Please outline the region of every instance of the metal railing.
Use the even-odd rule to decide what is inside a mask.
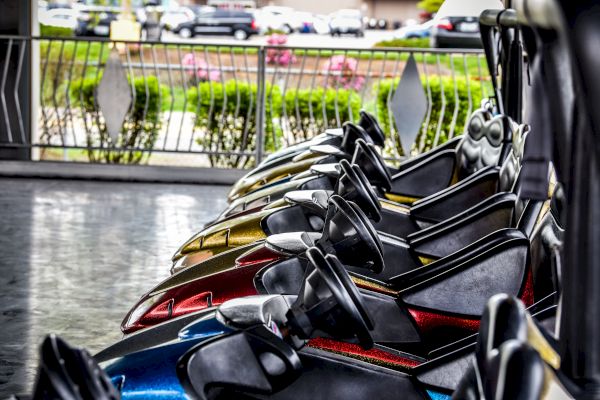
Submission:
[[[185,154],[193,155],[191,164],[220,167],[250,167],[267,153],[313,136],[327,129],[358,119],[358,111],[363,108],[375,114],[387,133],[386,156],[394,161],[406,156],[402,150],[392,105],[401,75],[409,59],[416,61],[427,103],[424,119],[419,135],[410,146],[412,154],[420,153],[460,133],[469,114],[490,91],[484,57],[479,50],[397,49],[385,48],[351,49],[300,48],[280,46],[214,45],[154,42],[132,43],[113,42],[101,39],[1,37],[0,42],[0,134],[0,147],[31,147],[37,149],[39,158],[65,157],[81,161],[120,163],[142,163],[159,158],[164,162],[178,164]],[[25,52],[29,46],[39,49],[39,97],[32,132],[27,132],[26,118],[19,106],[19,94],[9,80],[20,80]],[[126,84],[119,86],[109,81],[120,74]],[[116,124],[120,127],[116,133],[110,127]]]

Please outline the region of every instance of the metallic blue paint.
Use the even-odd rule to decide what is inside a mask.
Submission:
[[[177,337],[158,346],[129,354],[110,362],[105,370],[115,383],[122,382],[121,392],[123,400],[132,399],[188,399],[177,376],[176,369],[177,362],[182,355],[195,345],[211,338],[231,332],[231,329],[223,325],[212,314],[188,325],[179,332]]]

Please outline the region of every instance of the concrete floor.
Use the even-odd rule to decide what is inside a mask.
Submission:
[[[126,312],[142,294],[168,275],[171,256],[179,245],[226,206],[227,187],[153,184],[138,184],[74,181],[14,179],[0,179],[0,311],[0,399],[10,394],[28,392],[36,371],[38,347],[45,335],[51,332],[60,335],[72,344],[86,347],[93,353],[121,338],[119,325]]]

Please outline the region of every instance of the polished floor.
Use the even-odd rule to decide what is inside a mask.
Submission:
[[[180,244],[225,207],[227,187],[153,184],[138,184],[53,180],[0,179],[0,399],[10,394],[27,392],[34,378],[39,344],[48,332],[56,333],[74,345],[85,346],[93,353],[121,338],[119,325],[127,310],[143,293],[168,275],[170,257]]]

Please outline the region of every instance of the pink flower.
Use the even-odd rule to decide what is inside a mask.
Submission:
[[[287,66],[296,62],[296,57],[290,49],[279,49],[271,47],[267,49],[266,60],[267,64],[275,64],[283,66]],[[267,38],[267,44],[270,46],[284,46],[287,42],[287,35],[273,34]]]
[[[185,67],[187,73],[190,78],[194,77],[194,73],[196,77],[202,81],[216,81],[220,80],[221,74],[217,67],[213,67],[207,62],[203,59],[195,58],[194,54],[190,53],[186,53],[182,59],[181,63]]]
[[[360,90],[363,86],[365,82],[364,76],[357,74],[358,62],[356,59],[342,55],[333,55],[325,64],[323,70],[328,76],[326,85],[332,87],[340,87],[346,89]]]

